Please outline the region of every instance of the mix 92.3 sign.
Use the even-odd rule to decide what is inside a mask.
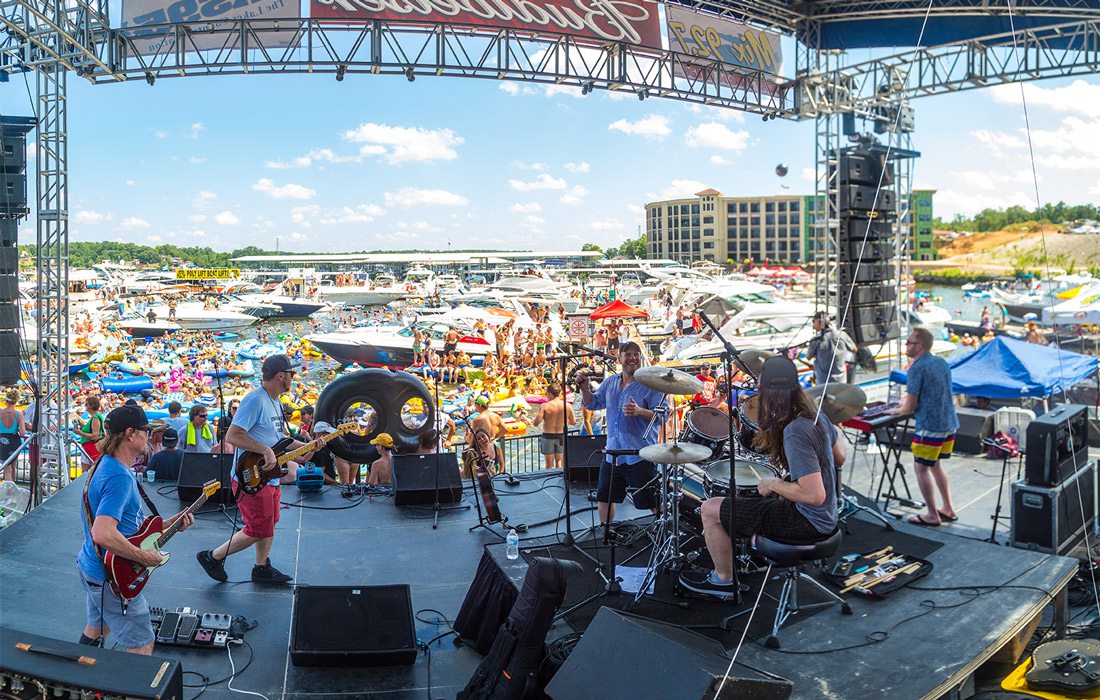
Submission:
[[[183,51],[195,51],[232,49],[237,45],[241,32],[226,25],[195,26],[193,23],[206,21],[253,19],[298,19],[300,5],[294,0],[124,0],[122,7],[122,28],[133,43],[138,52],[145,55],[162,53],[175,50],[176,31],[165,25],[192,22]],[[264,47],[289,47],[296,34],[296,26],[292,23],[285,31],[261,31],[260,37]]]
[[[669,48],[673,51],[700,59],[697,64],[704,66],[719,62],[779,76],[782,59],[780,41],[778,35],[755,29],[747,25],[729,20],[697,13],[677,5],[667,4],[665,8],[668,27]],[[687,65],[678,64],[675,73],[676,77],[696,78],[697,74],[690,64],[695,62],[689,60]]]

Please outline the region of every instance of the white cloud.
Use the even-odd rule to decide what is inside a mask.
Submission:
[[[108,217],[102,213],[95,210],[81,210],[76,213],[74,217],[74,222],[78,224],[98,224],[103,222]]]
[[[292,223],[309,228],[312,225],[309,219],[318,217],[321,210],[318,205],[294,206],[289,212]]]
[[[626,206],[627,210],[632,214],[641,215],[645,213],[644,207],[638,204],[628,203]]]
[[[716,122],[707,122],[691,128],[685,133],[685,143],[690,147],[700,147],[736,151],[744,150],[748,146],[749,132],[742,130],[734,131],[724,124]]]
[[[609,218],[590,222],[584,227],[590,230],[599,231],[613,231],[622,230],[626,228],[625,224],[618,220]]]
[[[414,187],[404,187],[384,195],[387,206],[395,206],[405,208],[417,206],[464,206],[468,204],[468,198],[445,190],[435,189],[422,189]]]
[[[263,218],[262,216],[258,216],[256,222],[251,226],[255,230],[267,231],[272,230],[276,227],[275,221]]]
[[[144,219],[137,217],[127,217],[122,219],[120,226],[122,229],[129,230],[145,229],[150,227],[150,223]]]
[[[541,163],[527,163],[517,160],[511,163],[511,166],[517,169],[524,170],[530,170],[538,172],[545,170],[546,166]]]
[[[208,217],[204,214],[193,214],[188,217],[191,222],[198,223],[202,223],[206,221]]]
[[[406,222],[397,222],[396,226],[401,229],[406,231],[429,232],[442,232],[444,229],[433,225],[426,221],[420,220],[422,221]]]
[[[268,197],[275,199],[292,199],[305,200],[312,199],[316,194],[315,190],[293,183],[288,183],[284,185],[276,185],[272,180],[265,178],[261,178],[252,187],[253,190],[261,193]]]
[[[192,208],[199,211],[205,210],[217,197],[216,193],[208,191],[199,191],[192,201]]]
[[[518,94],[520,90],[520,86],[514,82],[503,82],[499,84],[499,89],[504,92],[513,96]]]
[[[563,165],[565,171],[579,173],[589,173],[591,169],[589,163],[585,162],[576,163],[568,162]]]
[[[1029,106],[1040,106],[1059,112],[1073,113],[1095,118],[1100,117],[1100,84],[1087,82],[1079,78],[1068,85],[1057,87],[1044,87],[1034,83],[1012,83],[993,86],[987,90],[995,103],[1017,105],[1021,104],[1021,85]]]
[[[577,98],[583,97],[580,87],[575,86],[551,84],[543,86],[545,96],[550,97],[561,95]]]
[[[28,161],[36,159],[38,150],[37,143],[32,140],[26,145],[26,157]]]
[[[671,132],[667,118],[660,115],[652,115],[633,122],[623,119],[617,120],[609,125],[609,130],[618,131],[630,135],[638,135],[650,139],[660,139],[666,136]]]
[[[240,219],[232,212],[227,210],[216,214],[213,219],[216,224],[223,226],[235,226],[240,224]]]
[[[1008,150],[1019,150],[1026,147],[1026,143],[1020,138],[1006,132],[1000,132],[981,129],[972,131],[969,134],[980,143],[979,144],[995,156],[999,156]]]
[[[972,215],[986,208],[999,209],[1005,209],[1011,206],[1020,205],[1034,210],[1035,205],[1034,196],[1020,191],[1006,195],[986,194],[976,193],[970,189],[959,191],[947,188],[938,190],[935,196],[935,204],[937,209],[952,213],[960,213],[966,215]]]
[[[953,177],[965,185],[983,190],[991,191],[997,188],[993,178],[987,173],[979,171],[956,171],[952,173]]]
[[[156,234],[146,236],[146,241],[150,243],[157,244],[161,243],[163,240],[161,236]]]
[[[520,225],[520,227],[536,234],[544,232],[542,226],[545,222],[545,219],[539,216],[529,215],[523,221]]]
[[[529,203],[515,203],[510,208],[511,212],[524,213],[535,213],[543,211],[541,205],[535,202],[531,202]]]
[[[807,181],[812,183],[816,181],[816,171],[814,167],[806,166],[801,169],[801,175],[803,179]]]
[[[296,231],[289,234],[289,239],[293,241],[303,241],[307,239],[306,235]]]
[[[190,164],[200,164],[206,161],[204,157],[192,156],[188,159]]]
[[[200,122],[195,122],[190,125],[190,138],[194,139],[198,138],[205,129],[204,123]]]
[[[367,145],[391,165],[407,162],[431,162],[441,160],[452,160],[458,158],[456,147],[464,144],[464,139],[450,129],[441,129],[435,130],[370,123],[364,123],[356,128],[345,132],[343,137],[348,141]]]
[[[565,179],[555,178],[543,172],[532,181],[522,181],[514,179],[509,179],[508,183],[512,189],[523,192],[537,190],[558,190],[565,189],[567,185]]]
[[[693,180],[682,179],[672,180],[669,186],[659,193],[649,195],[649,200],[663,200],[692,197],[698,192],[709,188],[709,186],[702,182]]]
[[[134,187],[138,184],[137,183],[134,179],[129,179],[125,181],[125,185],[128,187]]]
[[[151,132],[155,138],[159,140],[163,140],[167,139],[168,135],[166,131],[159,129],[155,129]]]
[[[1100,179],[1098,179],[1094,185],[1088,190],[1089,194],[1093,194],[1100,195]]]
[[[374,221],[376,217],[384,215],[386,210],[375,204],[364,204],[353,207],[343,207],[335,211],[327,212],[320,219],[320,223],[324,225],[337,225],[367,223]]]
[[[578,185],[571,188],[561,196],[559,200],[561,204],[572,205],[583,204],[586,196],[590,193],[588,190],[582,186]]]
[[[287,161],[267,161],[264,166],[270,169],[291,169],[308,167],[313,160],[308,156],[300,156]]]
[[[709,162],[713,165],[723,166],[724,165],[728,165],[732,162],[730,160],[722,156],[718,155],[713,155],[709,157]]]

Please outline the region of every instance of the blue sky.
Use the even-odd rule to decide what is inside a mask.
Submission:
[[[198,77],[95,86],[69,77],[70,239],[206,245],[225,250],[252,244],[291,252],[408,248],[573,249],[588,241],[612,246],[639,232],[644,202],[689,194],[708,186],[734,196],[812,192],[813,123],[763,122],[758,117],[653,98],[647,100],[522,83],[420,76],[412,84],[402,77],[349,74],[341,83],[329,75]],[[1013,204],[1035,206],[1035,192],[1027,153],[1019,84],[916,101],[917,186],[937,188],[936,212],[946,216]],[[1026,84],[1042,201],[1100,202],[1100,79],[1093,77]],[[0,112],[27,115],[31,107],[21,75],[0,86]],[[786,179],[773,174],[777,162],[790,165]],[[21,228],[21,240],[33,240],[33,225]]]

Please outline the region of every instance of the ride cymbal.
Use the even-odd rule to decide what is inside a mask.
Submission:
[[[652,366],[639,369],[634,373],[634,379],[648,388],[667,394],[676,394],[683,395],[700,393],[703,389],[703,383],[695,377],[685,372],[675,369],[657,366]]]
[[[642,448],[638,453],[642,458],[656,464],[686,464],[706,460],[711,454],[711,449],[703,445],[692,443],[659,443]]]

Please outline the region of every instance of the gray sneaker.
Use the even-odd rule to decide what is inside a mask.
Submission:
[[[218,560],[213,557],[212,550],[205,550],[197,553],[196,558],[208,576],[219,582],[226,582],[228,577],[224,567],[224,560]]]

